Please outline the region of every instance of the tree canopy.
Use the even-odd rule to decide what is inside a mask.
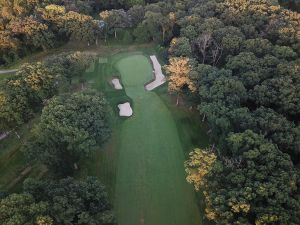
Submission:
[[[25,145],[24,152],[30,159],[39,160],[45,164],[54,171],[62,175],[72,173],[81,157],[87,157],[94,151],[96,147],[106,141],[110,136],[110,128],[108,120],[109,108],[104,97],[96,92],[92,91],[63,95],[52,98],[44,108],[41,117],[40,122],[35,129],[33,138]]]
[[[100,182],[100,181],[93,177],[88,177],[81,181],[69,177],[58,181],[46,180],[44,181],[32,179],[25,180],[23,187],[23,192],[19,194],[11,194],[0,199],[0,224],[7,225],[11,224],[18,225],[28,224],[41,225],[49,225],[60,224],[64,225],[71,224],[84,224],[91,225],[95,224],[100,225],[115,225],[115,218],[104,187]]]

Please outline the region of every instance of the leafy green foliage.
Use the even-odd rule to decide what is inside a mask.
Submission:
[[[82,14],[80,12],[88,14],[92,13],[92,6],[90,1],[76,1],[76,3],[73,1],[47,1],[35,0],[31,1],[23,0],[12,3],[13,2],[4,0],[0,2],[0,41],[0,65],[12,62],[20,56],[23,56],[30,52],[37,50],[46,50],[54,47],[63,41],[73,40],[86,42],[88,45],[96,42],[100,33],[98,22],[88,15]]]
[[[71,174],[76,167],[75,165],[81,157],[88,156],[94,151],[96,146],[101,144],[109,138],[110,134],[110,128],[108,122],[108,108],[107,103],[103,96],[91,91],[91,92],[76,93],[71,95],[66,95],[55,97],[49,101],[47,105],[43,110],[40,123],[36,128],[34,132],[34,136],[31,141],[27,144],[24,150],[25,154],[31,159],[36,159],[40,160],[52,169],[53,171],[62,175],[67,174]]]
[[[16,127],[31,119],[34,113],[39,111],[43,105],[48,99],[57,94],[60,89],[66,86],[66,81],[70,81],[73,76],[77,76],[82,74],[88,66],[93,57],[91,55],[78,52],[73,53],[66,53],[46,59],[44,63],[39,62],[30,64],[25,64],[20,68],[15,76],[5,80],[1,86],[0,99],[0,131],[7,131]]]
[[[36,203],[34,197],[29,194],[12,194],[0,200],[0,224],[5,225],[13,224],[17,225],[30,224],[39,224],[38,222],[46,219],[51,221],[51,219],[48,215],[49,211],[49,206],[47,202],[43,201]]]
[[[216,162],[214,168],[207,178],[208,182],[204,188],[207,195],[207,200],[208,207],[212,209],[215,214],[215,221],[221,224],[236,224],[248,221],[247,223],[251,225],[251,221],[255,221],[255,224],[271,224],[275,223],[284,224],[299,224],[299,194],[297,194],[297,181],[299,177],[288,155],[281,152],[276,146],[265,139],[249,130],[242,133],[230,134],[227,140],[227,147],[229,152],[232,156],[231,158],[221,157],[218,163]],[[220,202],[216,199],[222,199]]]
[[[57,224],[84,224],[115,225],[115,219],[104,187],[95,177],[89,177],[82,181],[78,181],[71,177],[56,181],[40,181],[32,179],[27,179],[24,184],[24,192],[30,194],[35,197],[35,201],[40,202],[47,202],[49,206],[49,214]]]
[[[65,179],[54,181],[49,180],[43,181],[32,179],[25,180],[23,188],[25,190],[20,194],[12,194],[5,196],[0,199],[0,225],[7,225],[11,224],[18,225],[29,224],[36,225],[45,225],[60,224],[64,225],[71,224],[84,224],[91,225],[95,224],[104,225],[115,225],[115,218],[110,205],[107,194],[103,185],[94,177],[89,177],[82,181],[78,181],[70,177]]]
[[[299,81],[299,38],[296,33],[299,17],[299,13],[286,10],[270,1],[247,1],[239,0],[205,1],[181,1],[182,7],[176,11],[177,21],[180,30],[179,35],[171,45],[169,51],[172,57],[185,56],[190,46],[190,59],[195,62],[189,75],[198,90],[197,96],[192,93],[202,118],[207,120],[212,138],[215,143],[218,159],[215,163],[214,168],[204,179],[199,171],[191,169],[196,174],[192,175],[205,181],[202,186],[206,200],[206,216],[218,224],[298,224],[299,198],[299,172],[296,168],[299,162],[299,96],[300,90]]]

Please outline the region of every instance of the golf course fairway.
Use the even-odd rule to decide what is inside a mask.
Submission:
[[[156,93],[145,91],[144,84],[153,78],[153,69],[148,58],[141,54],[135,54],[120,58],[114,65],[121,75],[122,82],[127,95],[132,99],[133,107],[133,116],[125,120],[122,124],[120,134],[121,137],[120,144],[116,185],[115,207],[117,219],[119,225],[200,225],[201,220],[196,202],[195,195],[191,186],[185,181],[184,160],[183,151],[176,125],[171,113],[164,103]]]

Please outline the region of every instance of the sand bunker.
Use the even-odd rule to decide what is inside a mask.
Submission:
[[[152,62],[154,70],[154,77],[155,79],[151,82],[145,85],[146,90],[150,91],[163,84],[166,82],[166,79],[163,73],[162,72],[161,66],[157,59],[158,58],[154,55],[152,56],[150,56],[150,58]]]
[[[119,115],[125,117],[129,117],[133,115],[133,111],[131,107],[129,102],[125,102],[127,103],[121,104],[118,105],[119,111],[120,109]]]
[[[111,81],[113,85],[116,90],[120,90],[124,88],[122,86],[119,79],[115,78],[113,79],[111,80],[113,81]]]

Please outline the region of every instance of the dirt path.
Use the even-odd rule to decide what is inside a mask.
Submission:
[[[15,73],[19,70],[17,69],[13,69],[11,70],[0,70],[0,74],[6,74]]]
[[[115,207],[119,225],[200,225],[200,217],[194,193],[191,186],[185,181],[185,175],[183,163],[184,159],[182,145],[180,141],[176,125],[171,113],[156,93],[145,91],[143,84],[152,78],[152,67],[147,58],[142,55],[134,55],[122,58],[116,65],[117,68],[121,74],[123,84],[127,94],[133,100],[134,111],[134,115],[123,123],[121,129],[121,138],[116,187],[116,202]]]

